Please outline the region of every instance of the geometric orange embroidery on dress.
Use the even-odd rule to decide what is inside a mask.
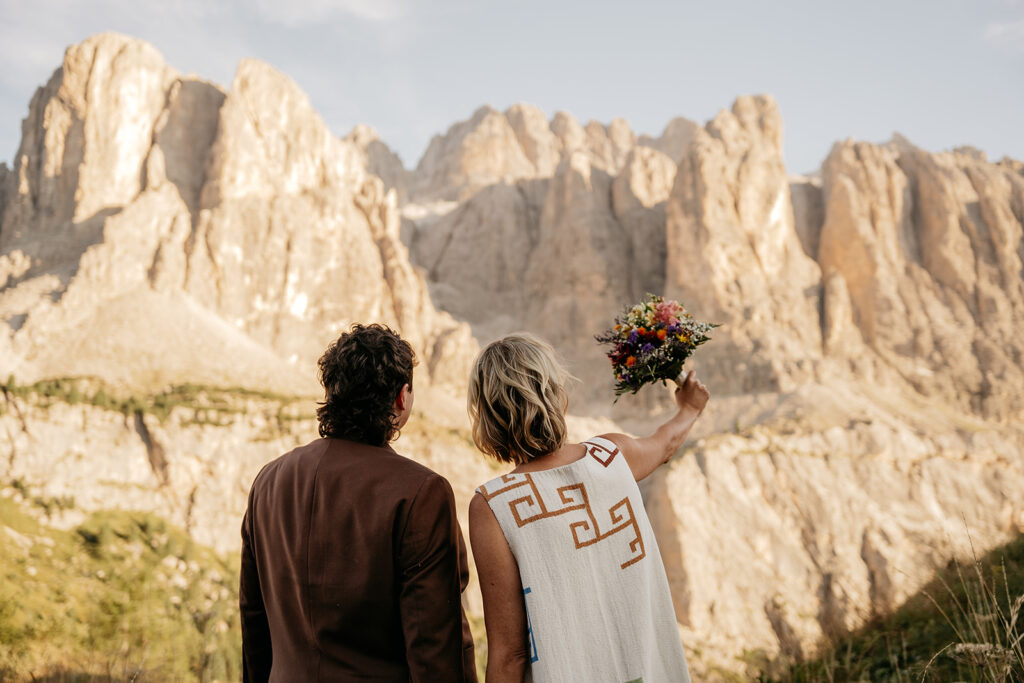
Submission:
[[[627,529],[633,529],[633,538],[629,543],[629,547],[634,556],[621,565],[622,570],[647,556],[643,540],[628,495],[608,509],[611,526],[602,533],[592,508],[585,486],[582,482],[556,488],[559,506],[550,510],[529,472],[524,474],[509,474],[501,477],[501,487],[489,493],[483,486],[479,491],[488,502],[496,496],[525,487],[524,495],[509,501],[509,508],[517,524],[520,528],[537,521],[559,516],[576,511],[584,511],[585,518],[571,523],[569,527],[576,549],[584,548],[605,540]]]
[[[592,442],[585,442],[587,447],[587,453],[591,456],[598,462],[607,468],[619,452],[617,448],[608,449],[604,445]]]

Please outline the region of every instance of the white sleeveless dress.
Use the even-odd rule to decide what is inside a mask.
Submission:
[[[530,667],[527,679],[538,683],[599,682],[628,683],[690,682],[662,559],[637,485],[625,459],[613,442],[596,436],[583,443],[588,453],[578,461],[548,470],[501,476],[476,489],[493,510],[518,564],[526,608],[530,645]]]

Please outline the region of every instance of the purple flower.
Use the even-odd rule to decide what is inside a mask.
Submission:
[[[630,332],[628,339],[628,343],[634,344],[638,341],[639,337],[638,333],[635,329]]]
[[[654,351],[655,347],[649,343],[645,343],[640,348],[641,352],[646,353],[650,353]]]

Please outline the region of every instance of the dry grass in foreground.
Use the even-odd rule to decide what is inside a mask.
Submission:
[[[815,681],[932,682],[966,681],[999,683],[1024,681],[1024,538],[1023,534],[1009,543],[968,564],[952,562],[927,586],[894,613],[878,619],[859,631],[843,639],[820,659],[791,665],[782,675],[760,679],[799,683]]]

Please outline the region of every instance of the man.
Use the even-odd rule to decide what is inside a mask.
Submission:
[[[243,678],[247,681],[476,681],[473,645],[460,600],[469,574],[451,488],[443,477],[392,450],[389,445],[409,418],[413,403],[412,381],[415,358],[410,345],[385,326],[355,325],[328,348],[318,363],[326,397],[317,411],[320,439],[292,451],[266,465],[253,482],[243,523],[240,592],[243,647]]]

